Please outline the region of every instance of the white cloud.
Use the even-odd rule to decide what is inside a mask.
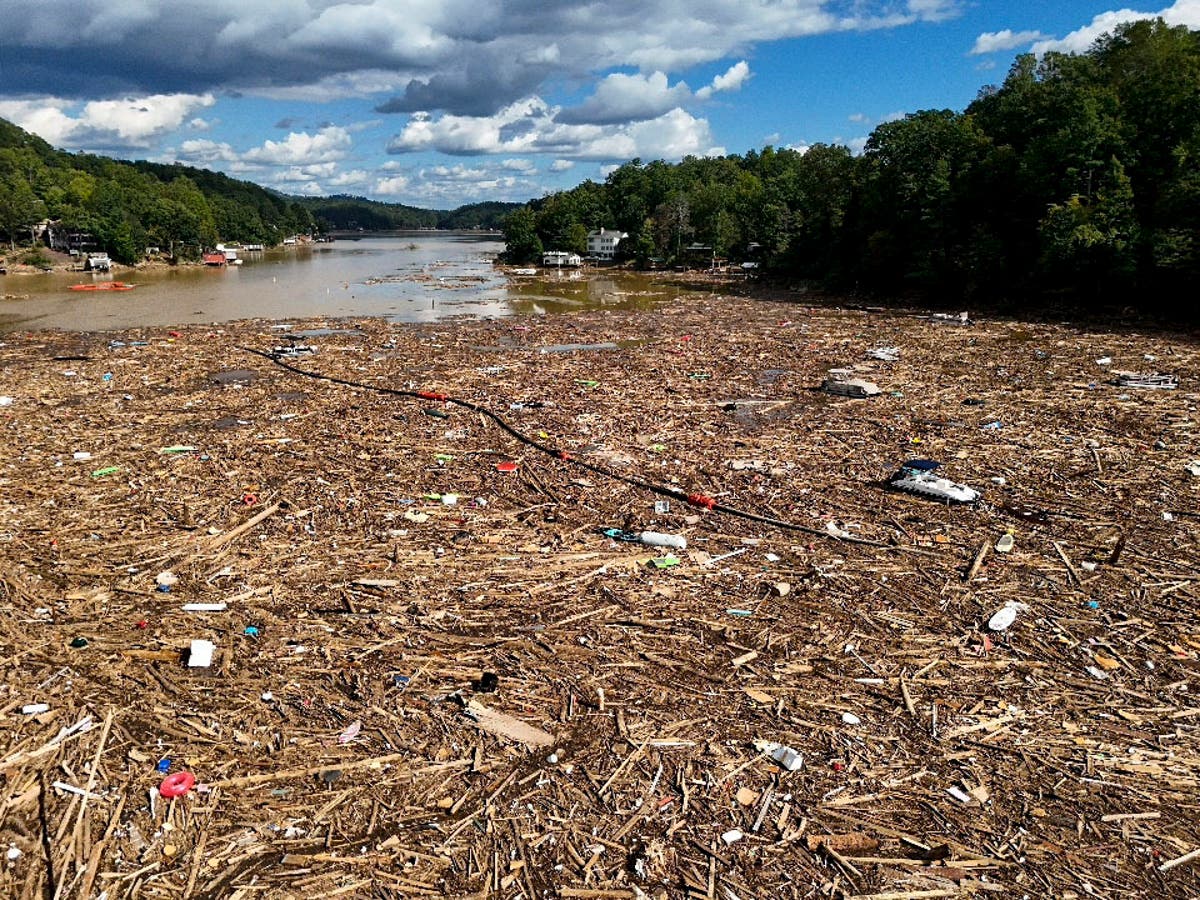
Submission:
[[[239,155],[230,144],[206,139],[186,140],[180,145],[175,155],[180,160],[196,164],[209,165],[219,162],[234,162],[240,159]]]
[[[864,123],[868,121],[868,117],[860,111],[859,113],[855,113],[848,116],[848,121],[856,123]]]
[[[503,160],[501,164],[504,169],[524,173],[530,173],[536,170],[536,164],[532,161],[528,159],[514,158]]]
[[[328,179],[336,173],[337,167],[337,162],[329,162],[307,166],[290,167],[278,172],[273,179],[278,182],[303,182],[315,179]]]
[[[340,173],[329,179],[326,183],[331,187],[336,188],[360,185],[368,182],[371,176],[364,170],[355,169]]]
[[[986,32],[979,35],[969,53],[971,55],[979,55],[1010,50],[1023,46],[1027,46],[1036,41],[1046,39],[1048,36],[1037,30],[1030,30],[1015,32],[1010,29],[1006,29],[996,32]]]
[[[397,175],[377,180],[374,187],[374,194],[383,196],[400,195],[406,191],[410,182],[409,177]]]
[[[671,86],[665,73],[656,71],[646,75],[615,73],[610,74],[600,81],[592,95],[579,106],[562,110],[557,117],[558,121],[570,124],[613,124],[655,118],[691,99],[691,92],[685,82],[679,82]]]
[[[420,174],[422,178],[456,181],[466,181],[477,182],[487,177],[489,173],[485,169],[477,168],[468,168],[462,165],[457,165],[452,167],[438,166],[421,170]]]
[[[131,97],[118,100],[94,100],[79,107],[70,101],[55,97],[46,97],[34,100],[0,100],[0,115],[58,147],[145,148],[181,126],[198,109],[212,106],[216,101],[213,95],[157,94],[141,97]]]
[[[322,186],[318,182],[310,181],[296,185],[289,185],[288,189],[288,193],[307,196],[323,196],[325,192]]]
[[[615,125],[567,124],[557,121],[559,110],[536,96],[510,105],[493,116],[483,117],[414,115],[402,131],[392,139],[387,150],[393,153],[432,151],[462,155],[551,153],[560,158],[607,160],[623,160],[635,157],[677,159],[687,155],[723,154],[723,148],[713,146],[708,122],[677,108],[649,120]]]
[[[549,167],[551,172],[562,172],[567,171],[574,167],[575,163],[573,161],[564,159],[555,159]]]
[[[738,91],[751,78],[751,72],[748,64],[744,59],[732,66],[724,73],[715,77],[711,83],[696,92],[696,98],[703,100],[710,98],[713,93],[724,91]]]
[[[1170,26],[1182,25],[1193,29],[1200,28],[1200,0],[1177,0],[1172,5],[1157,12],[1141,12],[1128,9],[1104,12],[1095,16],[1091,22],[1059,39],[1048,39],[1036,42],[1030,50],[1039,55],[1052,51],[1080,53],[1089,49],[1097,38],[1126,22],[1162,17]]]
[[[291,132],[285,140],[279,142],[268,140],[260,147],[247,151],[242,157],[245,161],[267,165],[308,165],[339,160],[345,156],[352,144],[349,132],[345,128],[330,126],[319,130],[315,135],[304,132]]]

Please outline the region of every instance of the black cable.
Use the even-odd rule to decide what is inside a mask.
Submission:
[[[702,495],[688,493],[682,489],[654,483],[620,473],[578,458],[569,452],[558,450],[529,437],[515,428],[499,415],[491,410],[470,401],[435,392],[405,390],[368,384],[299,368],[284,362],[278,355],[240,345],[237,349],[268,359],[276,365],[297,375],[344,386],[399,397],[448,403],[480,414],[490,419],[516,440],[560,461],[577,466],[603,477],[625,483],[635,488],[678,500],[693,506],[774,527],[838,541],[885,548],[890,545],[850,535],[840,535],[753,513],[727,506]]]

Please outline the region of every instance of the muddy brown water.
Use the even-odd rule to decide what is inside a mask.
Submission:
[[[546,272],[535,278],[510,278],[493,263],[504,244],[493,235],[425,232],[360,238],[243,255],[243,265],[216,268],[192,266],[143,270],[106,275],[77,272],[0,276],[0,331],[53,329],[92,331],[218,323],[254,318],[282,320],[325,316],[336,319],[370,316],[401,322],[426,322],[466,315],[481,317],[551,314],[589,308],[642,308],[675,295],[678,289],[656,284],[645,276],[614,273],[613,277],[569,270]],[[132,291],[73,292],[72,285],[117,279],[137,285]]]

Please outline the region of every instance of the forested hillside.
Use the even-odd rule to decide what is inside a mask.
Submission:
[[[312,198],[298,198],[297,202],[310,211],[330,231],[377,231],[431,228],[448,229],[499,229],[506,216],[522,205],[517,203],[483,202],[466,205],[450,211],[421,209],[400,204],[384,203],[347,195],[335,195],[330,197]]]
[[[37,224],[49,218],[61,233],[86,233],[118,262],[132,263],[142,258],[146,248],[154,245],[170,256],[192,260],[219,241],[275,245],[287,236],[337,229],[372,231],[411,228],[494,228],[518,204],[480,203],[449,211],[433,211],[348,197],[294,199],[216,172],[179,165],[120,161],[100,156],[57,151],[43,140],[0,118],[0,237],[11,246],[32,243]]]
[[[602,184],[591,182],[531,203],[506,221],[507,254],[514,261],[532,260],[543,248],[583,251],[589,228],[614,227],[630,234],[620,250],[628,260],[679,262],[703,258],[688,245],[703,244],[705,256],[758,260],[767,272],[813,280],[831,288],[896,296],[914,292],[933,299],[1002,301],[1029,306],[1047,297],[1085,304],[1135,304],[1165,313],[1191,313],[1200,269],[1200,33],[1158,21],[1130,23],[1099,39],[1086,55],[1019,56],[1002,85],[985,88],[965,111],[927,110],[876,127],[859,157],[843,146],[816,145],[803,152],[774,148],[721,158],[688,158],[676,165],[635,160],[613,171]]]
[[[86,232],[117,261],[131,263],[141,258],[147,246],[159,246],[164,252],[191,259],[220,240],[272,244],[288,235],[315,230],[315,218],[298,203],[257,186],[215,173],[187,167],[123,162],[100,156],[64,153],[6,121],[0,119],[0,232],[10,245],[31,240],[33,226],[46,219],[56,220],[64,232]]]

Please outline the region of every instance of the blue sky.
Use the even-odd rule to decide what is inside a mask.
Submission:
[[[346,193],[423,207],[446,208],[483,200],[524,200],[603,176],[628,158],[664,159],[836,141],[859,151],[874,125],[923,108],[965,108],[983,85],[1000,82],[1018,52],[1082,51],[1120,21],[1161,15],[1170,23],[1200,28],[1200,0],[1124,6],[1102,0],[1043,2],[960,0],[612,0],[584,4],[520,0],[155,0],[0,0],[0,114],[61,148],[207,167],[293,194]]]

